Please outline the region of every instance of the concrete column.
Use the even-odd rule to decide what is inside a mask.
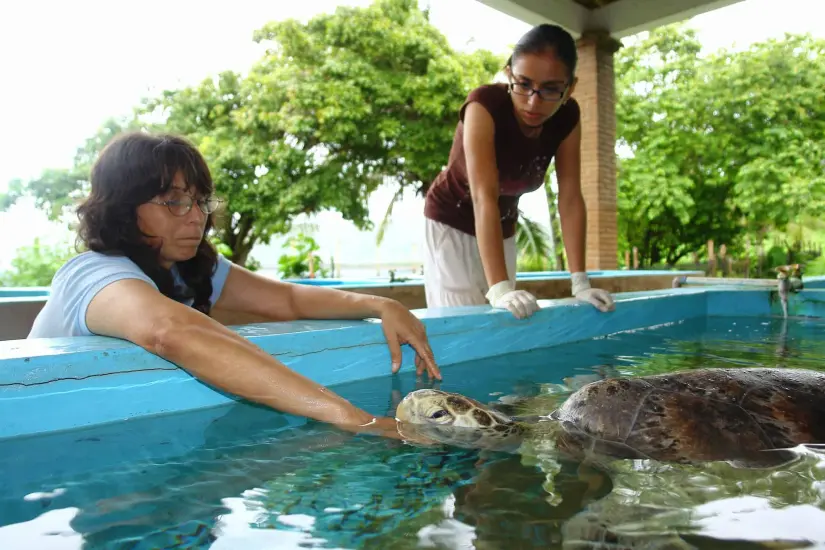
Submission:
[[[577,73],[578,81],[574,96],[581,108],[582,141],[581,146],[581,168],[582,190],[587,210],[587,229],[586,268],[590,270],[616,269],[618,265],[617,252],[617,176],[615,152],[616,130],[614,64],[614,54],[621,44],[607,33],[600,31],[585,31],[577,42],[579,59]]]

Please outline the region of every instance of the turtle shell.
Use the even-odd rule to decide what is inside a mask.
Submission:
[[[741,368],[711,368],[632,378],[613,378],[590,383],[571,395],[553,415],[562,425],[564,433],[560,448],[577,455],[596,453],[618,458],[649,458],[655,460],[688,463],[719,460],[740,461],[752,465],[773,465],[789,460],[788,453],[764,451],[825,442],[825,373],[799,369]]]

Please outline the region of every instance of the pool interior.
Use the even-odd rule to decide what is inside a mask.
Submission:
[[[470,540],[499,548],[554,548],[592,534],[599,522],[618,514],[627,522],[628,509],[635,521],[626,530],[654,538],[674,529],[696,548],[757,548],[760,541],[811,542],[825,545],[825,455],[815,448],[800,450],[800,462],[778,472],[742,471],[723,464],[702,470],[646,465],[631,460],[622,476],[614,479],[571,463],[549,459],[546,463],[511,454],[413,446],[373,437],[347,435],[313,422],[301,425],[298,419],[250,404],[236,404],[182,413],[154,416],[79,430],[0,441],[0,548],[46,548],[50,537],[83,540],[83,548],[399,548],[454,548]],[[530,396],[549,409],[582,384],[604,376],[632,376],[692,368],[760,366],[825,369],[825,320],[812,318],[740,317],[698,317],[678,322],[508,355],[450,364],[439,387],[487,402],[509,403],[514,397]],[[377,414],[390,414],[399,397],[428,383],[409,372],[334,386],[336,393]]]

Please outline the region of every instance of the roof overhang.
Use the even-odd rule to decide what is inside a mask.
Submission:
[[[476,0],[482,3],[531,25],[550,22],[562,26],[577,37],[587,30],[608,31],[613,37],[618,39],[660,26],[672,23],[743,1],[744,0]],[[592,9],[585,6],[599,6]]]

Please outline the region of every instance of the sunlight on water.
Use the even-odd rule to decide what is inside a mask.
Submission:
[[[518,453],[497,453],[441,447],[422,447],[368,437],[354,437],[314,423],[295,428],[282,416],[259,407],[237,405],[228,408],[145,420],[51,436],[0,443],[0,549],[33,549],[248,549],[361,548],[365,549],[460,548],[598,548],[688,548],[745,549],[809,547],[825,544],[825,448],[799,447],[793,462],[775,470],[738,468],[724,462],[695,467],[640,460],[615,460],[602,468],[559,458],[551,439],[528,441]],[[752,367],[825,368],[825,321],[729,318],[690,321],[532,352],[447,367],[441,389],[459,392],[485,402],[547,414],[583,384],[608,376],[634,376],[706,367]],[[413,377],[408,375],[339,386],[335,390],[361,407],[387,415],[402,396],[417,386]]]

